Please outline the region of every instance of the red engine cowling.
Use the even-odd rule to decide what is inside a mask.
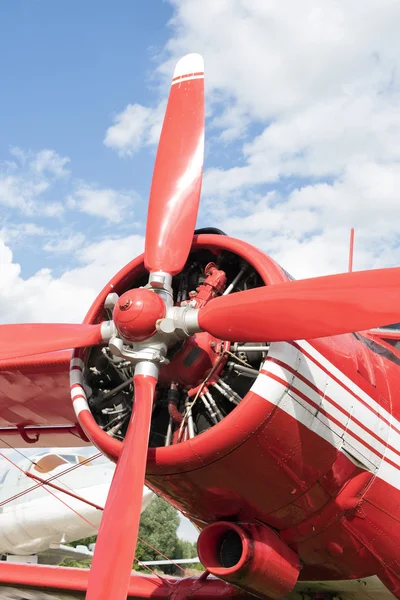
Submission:
[[[198,555],[205,568],[212,574],[232,584],[236,585],[258,597],[267,600],[279,600],[288,594],[294,586],[298,578],[300,567],[299,558],[279,537],[275,532],[266,526],[258,525],[239,525],[229,522],[218,522],[205,527],[200,534],[198,541]]]

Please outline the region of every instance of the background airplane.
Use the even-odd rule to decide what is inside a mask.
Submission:
[[[81,549],[80,553],[64,544],[97,534],[103,512],[95,506],[104,507],[116,466],[105,457],[98,457],[91,461],[85,456],[67,450],[63,452],[45,451],[36,453],[23,460],[17,460],[18,469],[3,459],[2,470],[0,474],[0,554],[6,555],[4,559],[16,562],[36,562],[46,564],[57,563],[68,557],[77,559],[91,557],[90,553]],[[147,488],[143,488],[142,511],[146,508],[154,494]],[[40,484],[40,480],[50,479],[53,484],[66,491],[65,493],[53,487]],[[92,503],[91,505],[79,499],[79,497]],[[68,472],[73,465],[80,466]]]

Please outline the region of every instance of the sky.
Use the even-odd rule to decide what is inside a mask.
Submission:
[[[398,204],[400,141],[399,84],[400,38],[398,34],[400,7],[398,0],[327,1],[265,0],[121,0],[115,4],[104,1],[20,0],[0,4],[0,209],[0,322],[43,321],[81,321],[100,288],[116,271],[142,250],[148,195],[157,143],[174,63],[187,52],[199,52],[204,55],[206,78],[206,157],[199,225],[217,225],[231,235],[251,242],[273,256],[297,278],[346,271],[350,228],[356,227],[355,269],[399,265]]]
[[[393,0],[255,0],[121,0],[113,4],[104,0],[19,0],[0,3],[0,287],[0,323],[32,321],[80,322],[100,289],[125,264],[142,251],[148,198],[155,152],[175,61],[188,52],[200,52],[205,58],[206,113],[206,156],[198,226],[216,226],[263,249],[298,279],[347,270],[350,227],[356,227],[355,270],[399,265],[400,261],[399,215],[400,161],[400,35],[400,2]]]

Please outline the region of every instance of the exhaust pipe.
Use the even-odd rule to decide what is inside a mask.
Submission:
[[[199,557],[203,565],[211,574],[239,587],[264,600],[280,600],[290,592],[296,583],[299,574],[300,564],[298,555],[289,548],[272,529],[261,525],[239,525],[229,522],[217,522],[205,527],[200,534],[197,545]]]

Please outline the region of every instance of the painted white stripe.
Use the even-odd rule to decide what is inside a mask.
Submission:
[[[304,425],[309,429],[316,432],[327,441],[339,449],[343,443],[343,439],[331,429],[330,425],[316,419],[314,414],[310,410],[300,403],[296,399],[289,395],[287,389],[284,385],[270,378],[266,375],[262,374],[257,378],[260,380],[259,391],[255,390],[253,385],[252,390],[270,402],[276,405],[282,410]],[[275,392],[279,392],[275,396],[271,394],[273,388]]]
[[[326,369],[328,373],[292,345],[287,343],[271,344],[268,356],[279,360],[304,377],[308,381],[302,381],[297,375],[269,360],[265,362],[263,370],[282,379],[285,383],[283,384],[263,374],[258,377],[251,389],[259,395],[280,408],[335,447],[351,455],[366,468],[400,490],[400,455],[400,434],[391,428],[391,424],[400,429],[400,424],[392,416],[367,394],[306,342],[298,343],[319,363]],[[293,387],[325,411],[327,415],[323,414],[294,391]],[[330,376],[329,372],[366,403],[364,404]],[[314,390],[309,383],[318,388],[321,394]],[[383,414],[388,423],[379,418]],[[331,419],[336,419],[338,423],[334,423]],[[388,443],[393,449],[387,448]]]
[[[371,407],[383,416],[391,423],[391,414],[387,411],[365,392],[353,381],[350,379],[313,347],[308,342],[302,341],[297,341],[296,343],[307,352],[333,375],[363,400],[368,403]]]
[[[360,401],[344,389],[341,384],[334,380],[319,366],[302,354],[296,356],[293,350],[286,350],[287,344],[278,344],[279,348],[268,355],[290,365],[325,394],[341,406],[348,412],[353,412],[355,418],[371,431],[380,437],[385,445],[388,441],[389,433],[391,437],[391,445],[400,452],[400,423],[396,421],[393,416],[355,384],[319,353],[313,349],[313,355],[316,361],[323,365],[329,372],[333,374],[365,402]],[[394,425],[397,431],[390,428],[388,423]],[[396,461],[400,461],[400,456],[395,453]],[[296,378],[296,386],[301,385]],[[306,341],[300,343],[306,345]]]
[[[348,431],[356,434],[367,444],[373,447],[381,455],[386,454],[387,458],[395,463],[400,462],[400,435],[392,429],[390,444],[394,449],[386,448],[390,431],[390,427],[366,406],[358,401],[335,381],[330,378],[325,371],[303,356],[298,371],[302,375],[321,391],[322,396],[306,383],[296,377],[289,371],[267,360],[263,368],[289,382],[302,393],[340,422]],[[365,448],[365,456],[374,462],[373,454],[369,448]],[[299,403],[307,404],[304,399],[298,396]],[[316,414],[318,409],[309,408]],[[370,431],[365,431],[364,426]],[[357,424],[356,419],[361,425]],[[335,404],[343,409],[338,408]]]
[[[314,411],[309,408],[292,392],[289,393],[285,387],[274,380],[268,379],[268,376],[260,375],[260,377],[264,377],[269,381],[264,383],[264,390],[270,388],[270,381],[275,386],[280,386],[280,400],[276,403],[279,408],[305,426],[338,450],[346,451],[360,463],[367,470],[376,473],[381,463],[381,459],[374,455],[374,461],[370,461],[365,455],[364,447],[348,436],[344,440],[343,433],[343,429],[335,424],[327,417],[321,414],[317,418]],[[398,471],[395,475],[400,489],[400,474]],[[266,397],[265,392],[263,396],[271,403],[271,396]]]
[[[348,393],[338,382],[329,377],[329,387],[326,392],[327,394],[347,410],[353,409],[355,418],[381,439],[384,444],[392,447],[395,451],[388,447],[385,452],[386,458],[400,465],[400,422],[384,408],[359,387],[310,345],[303,341],[299,344],[318,362],[322,365],[355,394],[364,401],[362,402],[358,401],[353,395]],[[321,385],[317,384],[320,380],[318,373],[321,373],[324,379],[327,375],[325,372],[313,362],[304,357],[308,363],[315,380],[315,384],[321,389]],[[373,411],[377,411],[378,417]]]
[[[194,80],[199,79],[204,79],[204,74],[200,74],[198,75],[191,75],[184,77],[182,77],[174,81],[172,81],[171,86],[182,83],[186,81]]]
[[[76,416],[79,417],[79,415],[82,411],[86,410],[90,411],[87,403],[85,399],[81,398],[80,398],[73,400],[73,405]]]
[[[371,470],[376,471],[380,466],[385,449],[384,444],[379,442],[370,436],[352,421],[350,417],[341,418],[342,413],[331,406],[329,408],[324,404],[323,408],[327,414],[324,414],[311,409],[314,419],[322,422],[339,438],[341,438],[345,449],[349,446],[357,452],[357,458]],[[306,402],[301,398],[292,390],[288,393],[291,396],[306,408]],[[351,434],[354,434],[370,445],[375,448],[379,456],[368,448],[355,437]],[[340,424],[335,423],[332,418],[336,419]],[[317,426],[313,423],[313,429]],[[331,441],[335,446],[335,443]]]
[[[386,446],[385,441],[376,439],[353,421],[352,418],[354,411],[352,406],[347,414],[337,408],[329,401],[298,378],[295,378],[292,385],[287,393],[315,418],[321,421],[339,437],[352,446],[356,448],[360,455],[364,457],[368,463],[374,465],[376,469],[381,462]],[[279,365],[267,361],[264,368],[270,373],[279,377],[287,382],[294,375]],[[296,389],[308,399],[317,406],[314,406],[300,395],[296,393]],[[380,456],[375,453],[365,446],[365,443],[370,445]],[[363,444],[351,434],[354,434],[363,440]],[[327,416],[320,412],[320,408],[329,415]],[[331,422],[331,417],[340,423]],[[324,373],[325,377],[329,376]],[[395,453],[391,454],[395,457]]]
[[[77,387],[73,389],[71,389],[71,397],[73,401],[74,401],[77,396],[81,396],[83,395],[86,399],[86,395],[84,389],[81,387]]]
[[[283,385],[276,381],[267,377],[266,375],[260,374],[255,381],[252,387],[251,386],[251,391],[268,400],[272,403],[279,406],[283,398],[286,393],[286,389]]]
[[[397,469],[384,460],[381,464],[379,471],[377,475],[379,478],[385,481],[394,487],[400,490],[400,478],[398,469]]]

